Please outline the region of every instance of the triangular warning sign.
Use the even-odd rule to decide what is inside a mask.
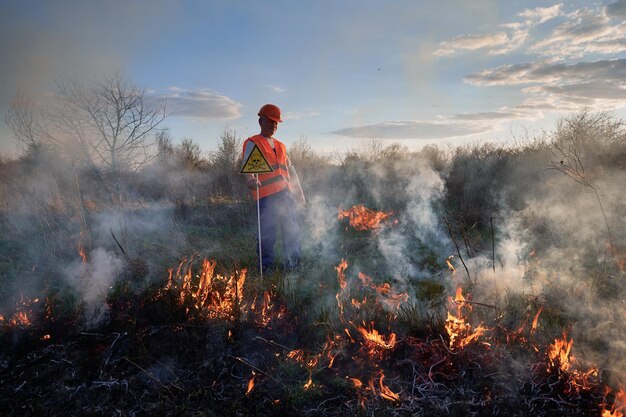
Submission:
[[[255,145],[247,160],[245,162],[241,171],[239,171],[243,174],[250,173],[262,173],[273,172],[273,170],[268,162],[256,144]]]

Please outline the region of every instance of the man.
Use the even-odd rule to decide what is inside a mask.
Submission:
[[[252,191],[254,198],[259,201],[260,226],[261,263],[263,272],[271,272],[274,268],[274,246],[276,239],[276,230],[280,227],[284,251],[284,266],[288,271],[298,268],[300,261],[300,231],[296,216],[295,197],[300,205],[304,205],[305,199],[297,175],[286,153],[286,148],[284,144],[273,137],[278,127],[278,123],[282,122],[280,109],[272,104],[265,104],[258,113],[261,133],[251,137],[244,142],[243,151],[243,161],[247,160],[256,145],[272,168],[274,172],[258,174],[258,179],[252,174],[245,174],[247,179],[246,184]]]

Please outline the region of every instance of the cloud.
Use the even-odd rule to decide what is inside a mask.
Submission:
[[[600,60],[592,62],[582,62],[571,64],[561,62],[555,63],[547,61],[502,66],[484,70],[479,73],[468,75],[463,80],[469,84],[481,86],[512,85],[542,83],[556,83],[561,84],[594,81],[616,82],[621,83],[626,79],[626,59],[614,59],[612,60]]]
[[[278,86],[270,84],[269,84],[265,86],[273,92],[282,93],[286,91],[286,89],[285,88]]]
[[[476,123],[450,120],[438,122],[417,120],[419,121],[395,121],[385,122],[369,125],[346,128],[334,131],[329,133],[344,136],[362,138],[401,139],[435,139],[464,136],[487,132],[493,130],[492,124]]]
[[[286,120],[298,120],[305,119],[307,118],[320,116],[320,113],[316,111],[310,110],[306,110],[308,111],[292,112],[287,112],[283,114],[283,119]]]
[[[517,118],[524,117],[524,113],[517,111],[508,111],[504,110],[502,111],[483,112],[471,113],[462,113],[456,114],[452,116],[453,119],[470,121],[489,120],[513,119]]]
[[[561,14],[562,3],[549,7],[540,7],[533,9],[527,9],[517,15],[527,19],[527,24],[540,24],[557,17]]]
[[[575,58],[581,57],[588,53],[609,54],[626,51],[626,24],[623,20],[615,22],[609,17],[608,10],[596,9],[580,9],[566,15],[566,22],[556,27],[547,38],[536,43],[529,48],[528,51],[539,55],[564,58],[566,57]]]
[[[172,87],[162,92],[153,92],[150,96],[152,100],[166,100],[166,110],[171,116],[182,117],[204,120],[225,120],[236,119],[241,116],[240,110],[243,105],[226,96],[218,94],[210,89],[197,89],[195,90]]]
[[[558,4],[550,7],[540,7],[533,9],[527,9],[517,15],[525,19],[521,22],[512,22],[500,25],[500,28],[504,30],[496,33],[476,35],[471,34],[458,36],[446,41],[440,43],[438,48],[434,53],[435,56],[447,56],[456,54],[463,51],[470,51],[482,49],[487,49],[489,55],[502,55],[518,49],[525,43],[529,36],[530,28],[561,15],[562,2]]]
[[[496,34],[476,35],[464,35],[456,37],[448,41],[441,42],[438,49],[434,52],[434,56],[442,56],[451,55],[463,50],[474,50],[486,48],[491,48],[504,45],[510,40],[506,33],[502,32]]]
[[[523,112],[548,110],[553,111],[577,111],[584,107],[594,110],[601,110],[626,106],[626,59],[615,59],[590,62],[569,63],[548,61],[502,66],[484,70],[477,74],[468,75],[465,79],[467,83],[479,86],[502,86],[525,85],[521,92],[529,96],[521,105],[515,107],[515,111]]]
[[[626,85],[615,82],[607,82],[595,81],[593,82],[553,86],[546,86],[540,87],[540,91],[555,95],[572,97],[595,99],[620,100],[626,100]]]
[[[466,51],[485,49],[489,55],[502,55],[518,50],[524,45],[529,44],[524,52],[554,58],[579,58],[587,54],[612,54],[626,51],[626,23],[623,18],[626,14],[626,1],[622,0],[604,7],[578,9],[570,13],[562,13],[563,3],[548,7],[541,7],[525,10],[517,15],[525,20],[500,25],[500,31],[492,34],[472,35],[462,35],[440,43],[438,49],[434,52],[434,56],[447,56]],[[557,26],[546,36],[540,39],[534,39],[530,31],[538,25],[556,18],[561,18],[562,23]],[[533,31],[533,35],[539,35],[540,31]]]
[[[606,14],[610,16],[611,17],[626,17],[626,0],[621,0],[610,4],[606,6]]]

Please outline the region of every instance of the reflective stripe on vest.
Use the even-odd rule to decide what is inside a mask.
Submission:
[[[255,199],[263,198],[269,195],[279,192],[286,188],[290,187],[289,183],[290,179],[287,164],[286,146],[278,140],[274,139],[275,150],[272,148],[264,137],[260,135],[256,135],[246,140],[243,145],[244,151],[248,141],[252,141],[260,150],[270,166],[274,171],[270,173],[265,173],[257,174],[260,184],[258,195],[255,189],[253,195]]]

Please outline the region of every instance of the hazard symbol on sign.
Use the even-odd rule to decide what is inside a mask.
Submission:
[[[253,173],[262,173],[273,172],[273,170],[260,150],[257,145],[255,145],[247,160],[245,162],[241,171],[239,171],[243,174]]]

